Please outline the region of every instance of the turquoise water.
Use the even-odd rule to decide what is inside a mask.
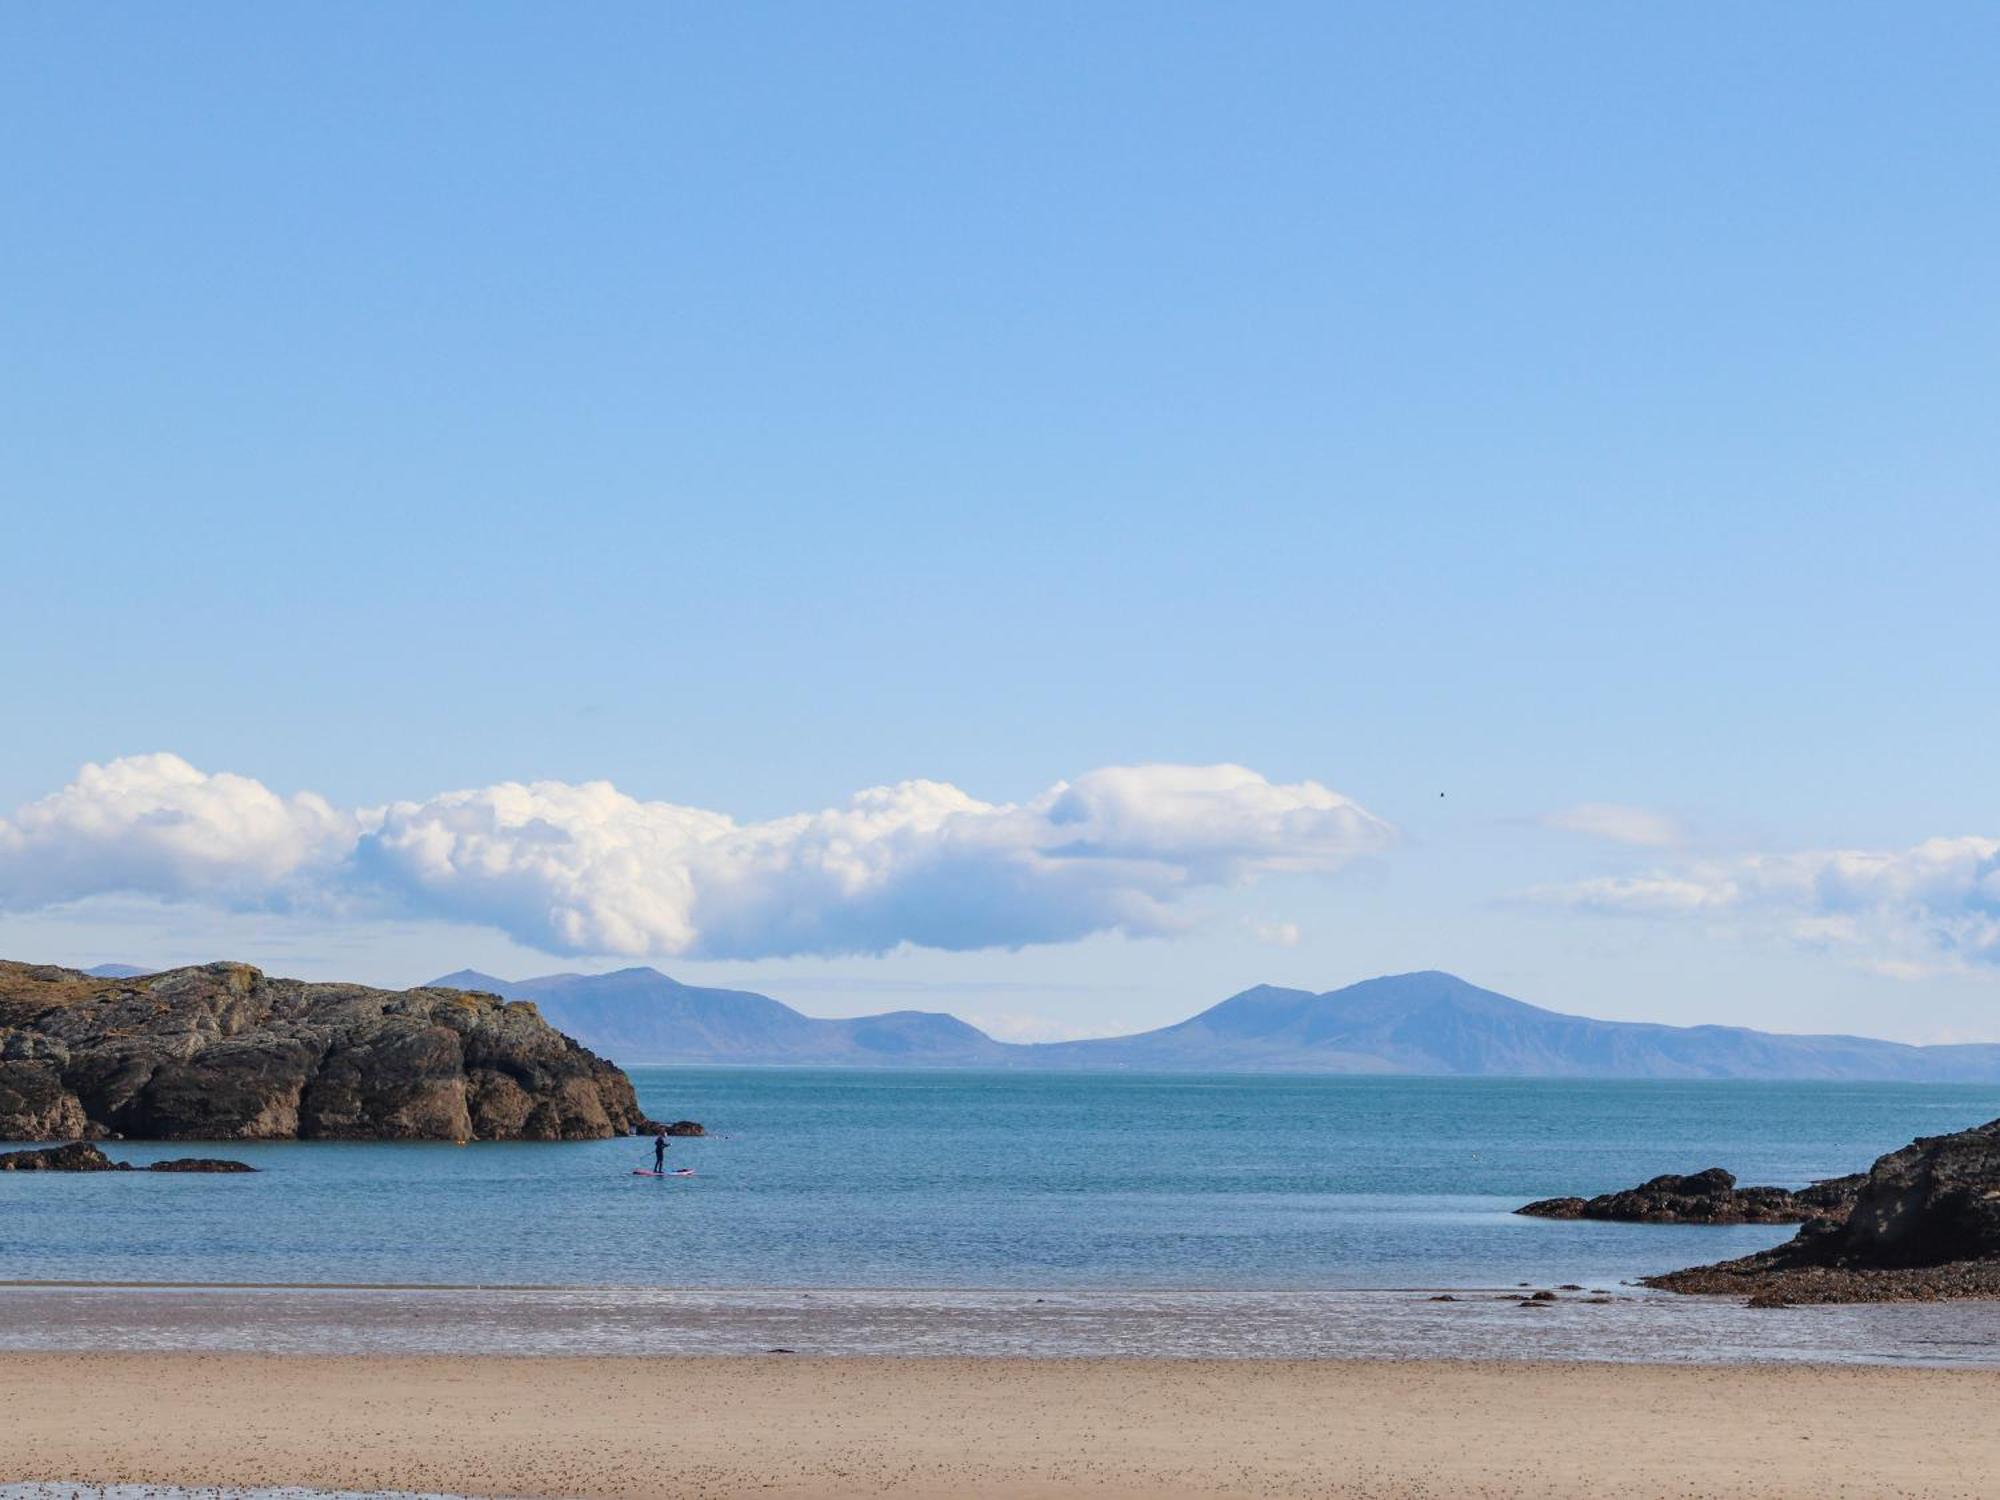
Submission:
[[[635,1069],[642,1101],[655,1116],[704,1120],[716,1137],[674,1142],[671,1163],[695,1167],[696,1178],[659,1181],[629,1175],[651,1158],[645,1141],[469,1145],[290,1143],[227,1148],[263,1170],[252,1178],[0,1175],[0,1279],[602,1286],[1336,1289],[1608,1282],[1764,1247],[1790,1231],[1545,1223],[1507,1212],[1531,1197],[1623,1187],[1659,1172],[1725,1165],[1745,1180],[1792,1185],[1853,1169],[1915,1137],[2000,1117],[2000,1087],[829,1072],[800,1070]],[[113,1153],[143,1164],[190,1147],[114,1143]]]

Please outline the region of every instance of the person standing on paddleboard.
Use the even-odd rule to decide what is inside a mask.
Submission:
[[[655,1166],[654,1171],[656,1175],[664,1175],[664,1159],[668,1144],[664,1131],[660,1131],[656,1136],[654,1143]]]

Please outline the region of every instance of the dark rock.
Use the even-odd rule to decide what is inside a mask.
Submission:
[[[1577,1292],[1585,1290],[1580,1284],[1562,1284],[1557,1289],[1558,1291]]]
[[[0,1154],[0,1171],[45,1171],[78,1172],[130,1171],[130,1163],[112,1162],[97,1146],[83,1141],[58,1146]]]
[[[1516,1214],[1554,1219],[1580,1219],[1588,1217],[1592,1201],[1576,1196],[1565,1196],[1533,1201],[1515,1210]]]
[[[1539,1290],[1533,1293],[1530,1300],[1545,1303],[1554,1302],[1559,1300],[1554,1292],[1546,1290]]]
[[[1646,1284],[1683,1292],[1747,1294],[1767,1299],[1759,1303],[1912,1300],[2000,1296],[2000,1119],[1956,1134],[1925,1138],[1877,1160],[1855,1189],[1849,1213],[1806,1224],[1792,1240],[1758,1255],[1646,1279]]]
[[[1851,1211],[1868,1174],[1856,1172],[1845,1176],[1818,1181],[1793,1193],[1794,1202],[1816,1211],[1806,1222],[1822,1220],[1833,1222],[1843,1221]]]
[[[59,1146],[25,1150],[0,1155],[0,1171],[125,1172],[135,1170],[131,1163],[110,1160],[96,1144],[75,1142]],[[145,1171],[172,1173],[248,1173],[258,1170],[238,1161],[208,1158],[179,1158],[152,1163]]]
[[[708,1134],[702,1124],[689,1120],[679,1120],[664,1126],[664,1133],[671,1137],[701,1137]]]
[[[209,1158],[177,1158],[152,1163],[145,1169],[152,1172],[222,1174],[251,1173],[259,1170],[244,1163],[232,1160]]]
[[[0,1040],[0,1123],[0,1136],[31,1141],[86,1136],[88,1123],[79,1100],[64,1087],[60,1064],[52,1057],[28,1055],[8,1057],[4,1040]],[[25,1043],[19,1050],[28,1051]]]
[[[1527,1216],[1651,1223],[1745,1224],[1810,1223],[1845,1216],[1859,1177],[1832,1179],[1795,1192],[1773,1186],[1737,1187],[1734,1176],[1719,1167],[1688,1175],[1661,1175],[1634,1188],[1590,1198],[1562,1197],[1532,1202],[1515,1211]]]
[[[623,1072],[550,1027],[532,1004],[443,988],[394,991],[270,978],[246,965],[219,963],[132,978],[99,978],[64,969],[0,962],[0,1139],[41,1140],[75,1137],[149,1139],[589,1139],[657,1128],[643,1114]]]
[[[1876,1267],[1920,1267],[2000,1256],[2000,1120],[1954,1134],[1921,1139],[1874,1162],[1854,1197],[1852,1209],[1840,1223],[1794,1241],[1800,1263]]]
[[[1427,1299],[1432,1302],[1449,1303],[1457,1302],[1459,1300],[1456,1296],[1449,1294],[1434,1295]]]

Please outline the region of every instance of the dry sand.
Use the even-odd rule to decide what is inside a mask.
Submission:
[[[1264,1495],[1417,1497],[1978,1496],[2000,1495],[2000,1372],[1836,1367],[1690,1367],[1422,1362],[1119,1361],[1115,1360],[274,1356],[163,1354],[0,1354],[0,1479],[417,1490],[512,1496],[887,1496],[1098,1497]]]

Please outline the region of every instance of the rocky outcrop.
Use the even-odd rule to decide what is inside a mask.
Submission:
[[[100,1148],[87,1142],[76,1142],[58,1146],[0,1154],[0,1171],[127,1172],[136,1170],[131,1163],[111,1160]],[[179,1158],[153,1163],[142,1170],[165,1173],[251,1173],[257,1169],[238,1161],[207,1158]]]
[[[1963,1296],[2000,1297],[2000,1119],[1956,1134],[1924,1138],[1879,1159],[1859,1181],[1848,1213],[1807,1224],[1795,1238],[1762,1254],[1648,1279],[1648,1284],[1676,1291],[1746,1293],[1761,1303],[1929,1299]]]
[[[0,962],[0,1139],[31,1140],[117,1136],[146,1139],[588,1139],[652,1130],[623,1072],[547,1025],[532,1003],[449,989],[395,991],[271,978],[246,965],[220,963],[135,977],[96,977],[64,969]]]
[[[0,1154],[0,1171],[92,1172],[130,1170],[130,1164],[113,1162],[96,1146],[83,1141],[49,1148],[25,1150]]]
[[[175,1158],[152,1163],[144,1170],[160,1173],[193,1174],[226,1174],[253,1173],[257,1169],[239,1161],[213,1158]]]
[[[1540,1200],[1521,1207],[1516,1213],[1535,1217],[1666,1224],[1683,1223],[1722,1225],[1808,1223],[1845,1218],[1862,1178],[1858,1175],[1819,1182],[1797,1192],[1770,1186],[1737,1187],[1734,1175],[1716,1166],[1691,1175],[1666,1174],[1629,1189],[1588,1198],[1562,1197]]]
[[[1859,1172],[1840,1177],[1818,1181],[1793,1193],[1794,1201],[1811,1210],[1802,1222],[1842,1222],[1851,1211],[1860,1190],[1866,1179],[1866,1174]]]
[[[671,1137],[700,1137],[706,1135],[705,1127],[699,1123],[689,1120],[681,1120],[667,1124],[664,1128],[664,1133]]]

